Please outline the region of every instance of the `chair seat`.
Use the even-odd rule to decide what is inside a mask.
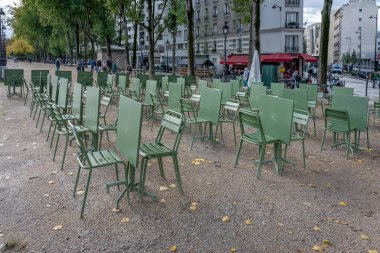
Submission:
[[[326,126],[326,130],[327,129],[334,132],[340,132],[345,133],[350,131],[350,129],[348,127],[346,122],[339,122],[337,119]]]
[[[88,152],[87,154],[93,168],[94,167],[99,167],[109,165],[111,165],[124,162],[123,161],[123,160],[119,158],[115,152],[111,150],[99,150],[101,151],[92,152]],[[78,159],[80,159],[79,156]]]
[[[75,120],[76,118],[74,115],[70,114],[65,114],[67,115],[62,115],[63,120]]]
[[[262,139],[260,134],[258,133],[250,133],[252,134],[247,134],[243,136],[242,135],[242,139],[252,143],[259,144],[263,143],[262,142]],[[266,143],[273,143],[279,141],[279,140],[271,136],[267,135],[265,135]]]
[[[145,144],[141,144],[139,153],[140,153],[141,156],[151,158],[158,157],[171,156],[175,154],[175,152],[171,149],[164,145],[160,143],[143,143]]]

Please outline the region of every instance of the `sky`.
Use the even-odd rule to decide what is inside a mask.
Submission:
[[[323,7],[323,0],[304,0],[304,22],[307,22],[307,25],[318,22],[321,22],[321,11]],[[13,5],[14,3],[19,4],[21,0],[0,0],[0,8],[6,9],[5,10],[6,14],[7,12],[6,6],[9,5]],[[340,7],[344,4],[348,2],[350,0],[333,0],[333,9],[336,9]],[[6,33],[8,37],[11,36],[11,31],[9,28]],[[380,0],[376,0],[378,6],[379,4],[380,6]]]

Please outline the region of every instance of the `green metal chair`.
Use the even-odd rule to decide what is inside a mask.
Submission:
[[[161,126],[157,135],[155,142],[148,143],[144,143],[140,145],[140,155],[142,159],[140,178],[139,191],[140,199],[142,199],[144,191],[147,168],[148,161],[153,158],[157,158],[161,177],[165,179],[163,167],[162,158],[167,157],[172,157],[173,161],[176,178],[177,183],[179,192],[183,194],[182,182],[181,179],[179,165],[177,156],[179,144],[181,139],[185,121],[181,113],[173,112],[175,111],[168,110],[165,114],[162,121]],[[168,143],[163,142],[167,139],[165,133],[166,129],[170,134],[175,133],[175,138],[171,145]]]
[[[198,118],[198,115],[197,110],[194,109],[193,102],[192,100],[188,99],[181,98],[180,100],[181,106],[181,110],[182,114],[185,118],[185,122],[189,124],[192,135],[191,150],[195,139],[200,138],[202,139],[203,142],[204,137],[202,129],[202,124],[207,124],[208,122],[207,120]],[[200,136],[196,136],[196,132],[198,128],[200,132]],[[195,126],[194,130],[192,129],[192,125],[196,125]],[[186,116],[187,113],[187,118]]]
[[[284,84],[282,83],[271,83],[271,87],[270,89],[271,95],[280,96],[281,96],[282,92],[285,88],[284,89]]]
[[[305,169],[306,167],[305,150],[304,141],[307,130],[308,123],[309,119],[309,113],[306,111],[295,109],[294,108],[293,117],[293,129],[290,141],[301,141],[302,143],[302,147],[303,163]],[[288,147],[286,144],[284,156],[284,160],[286,160],[287,148]]]
[[[259,159],[257,169],[257,177],[259,180],[261,173],[261,169],[264,162],[265,152],[267,144],[274,143],[278,142],[279,140],[272,137],[264,134],[264,129],[263,129],[259,114],[255,112],[244,110],[239,110],[239,117],[241,133],[241,137],[237,152],[236,158],[235,160],[234,167],[236,167],[238,162],[243,142],[245,141],[259,146]]]
[[[223,135],[222,124],[232,124],[233,130],[235,147],[236,145],[236,139],[235,122],[238,116],[239,106],[239,101],[231,99],[229,99],[225,104],[223,107],[223,109],[221,115],[219,119],[219,122],[221,134],[221,138],[223,139]],[[218,132],[214,133],[217,134],[217,133]]]
[[[352,131],[350,124],[349,114],[348,114],[347,110],[339,108],[330,107],[325,109],[325,127],[322,139],[320,152],[322,152],[326,133],[327,130],[333,132],[334,139],[334,143],[331,148],[339,146],[345,144],[346,148],[346,158],[348,158],[349,152],[351,148],[351,141],[350,136]],[[345,142],[339,144],[336,135],[341,133],[345,135]]]
[[[119,130],[116,139],[116,148],[122,155],[128,159],[128,165],[117,155],[115,151],[111,150],[88,151],[83,144],[83,135],[77,131],[77,127],[70,122],[70,125],[74,136],[79,147],[79,151],[77,157],[78,165],[79,163],[74,189],[73,195],[75,198],[80,175],[82,169],[88,170],[88,174],[80,216],[82,219],[87,197],[93,169],[95,169],[110,166],[115,166],[116,181],[119,181],[118,164],[123,165],[125,174],[125,185],[126,187],[124,191],[117,200],[116,208],[118,209],[121,198],[127,192],[127,196],[128,204],[130,204],[129,197],[129,186],[128,182],[130,163],[137,167],[140,140],[142,117],[142,105],[124,96],[120,96],[118,119],[119,123]]]
[[[378,101],[374,101],[374,108],[373,112],[374,116],[372,130],[373,132],[376,125],[376,118],[380,118],[380,100]]]
[[[108,111],[109,111],[109,107],[112,101],[112,94],[111,96],[103,95],[100,102],[100,107],[101,107],[99,111],[99,120],[103,120],[102,124],[99,124],[103,130],[101,132],[105,131],[107,136],[107,140],[109,141],[109,136],[108,131],[111,130],[116,130],[115,124],[112,124],[107,127],[108,125],[106,120]],[[106,129],[109,128],[108,130]],[[105,109],[102,109],[103,108]],[[99,128],[100,130],[100,127]]]
[[[66,114],[62,115],[64,120],[73,120],[77,122],[80,126],[83,122],[83,85],[79,83],[74,83],[73,94],[73,98],[71,114]]]
[[[163,115],[165,114],[165,110],[159,94],[152,92],[150,93],[152,104],[153,104],[152,113],[152,121],[151,130],[152,132],[154,122],[157,118],[157,115]]]
[[[122,95],[127,96],[127,88],[128,80],[127,78],[129,77],[122,75],[120,75],[119,78],[118,89],[119,87],[119,95]]]
[[[314,136],[316,136],[316,122],[315,124],[316,116],[316,109],[318,97],[318,85],[302,84],[300,84],[300,89],[302,90],[306,90],[308,93],[308,101],[309,115],[313,120],[314,132]]]
[[[241,92],[237,92],[236,95],[236,100],[238,100],[240,104],[240,108],[248,110],[250,110],[252,109],[250,103],[249,98],[247,94],[248,93],[243,91]]]

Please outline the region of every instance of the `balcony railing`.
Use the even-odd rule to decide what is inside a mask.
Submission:
[[[218,15],[214,13],[212,16],[213,18],[217,18],[218,16]]]
[[[224,12],[224,16],[229,16],[230,14],[229,10],[228,12]]]
[[[209,18],[210,17],[206,16],[205,15],[204,20],[208,20]]]
[[[285,52],[298,52],[299,51],[299,47],[297,46],[285,46]]]
[[[216,53],[217,51],[217,49],[213,48],[212,51],[212,53]]]
[[[237,33],[238,33],[242,32],[242,28],[237,28]]]
[[[237,51],[239,53],[243,52],[242,51],[242,48],[238,48]]]
[[[285,28],[289,28],[294,29],[300,28],[300,27],[299,23],[295,22],[286,22],[285,24]]]
[[[208,33],[206,32],[204,32],[204,37],[207,37],[208,35]]]
[[[300,1],[298,0],[285,0],[285,6],[288,7],[292,6],[295,7],[300,6]]]

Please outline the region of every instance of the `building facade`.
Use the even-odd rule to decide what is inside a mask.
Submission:
[[[374,17],[376,17],[378,12],[378,7],[376,4],[376,0],[351,0],[333,13],[333,26],[330,26],[330,31],[333,35],[333,40],[328,43],[332,44],[333,50],[332,58],[329,59],[330,63],[341,63],[342,56],[345,52],[351,54],[355,51],[358,59],[360,59],[357,68],[366,69],[373,69],[374,64],[375,50],[376,22]]]
[[[304,44],[306,48],[304,49],[306,53],[315,57],[319,57],[320,43],[320,37],[321,23],[314,23],[314,24],[307,26],[304,33]]]

